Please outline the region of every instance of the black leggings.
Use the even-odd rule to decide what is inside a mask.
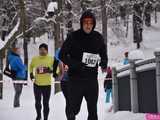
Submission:
[[[44,119],[47,120],[48,119],[49,111],[49,103],[51,91],[51,86],[50,85],[48,86],[39,86],[35,84],[34,85],[34,90],[35,102],[35,106],[37,114],[37,117],[40,118],[41,118],[41,107],[42,109],[41,100],[42,96],[43,98],[43,109],[44,107],[43,111]]]
[[[96,79],[88,80],[85,81],[81,80],[70,79],[69,82],[69,108],[67,112],[68,114],[67,119],[70,120],[76,120],[76,115],[79,113],[81,105],[83,98],[84,97],[87,103],[88,113],[88,120],[98,120],[97,109],[98,93],[98,81]]]

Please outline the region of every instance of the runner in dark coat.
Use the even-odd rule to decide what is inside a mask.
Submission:
[[[75,120],[76,115],[79,113],[83,97],[84,97],[87,103],[88,111],[88,120],[98,120],[97,111],[98,89],[98,83],[97,79],[98,71],[98,67],[99,55],[101,59],[100,65],[102,69],[102,71],[106,71],[108,59],[106,52],[106,45],[104,44],[104,40],[102,36],[99,32],[95,31],[94,30],[94,29],[96,25],[96,20],[94,15],[90,10],[86,10],[83,14],[80,20],[81,25],[80,29],[69,34],[61,49],[60,53],[60,57],[61,61],[69,67],[68,73],[69,77],[69,106],[71,107],[68,112],[67,119],[70,120]]]

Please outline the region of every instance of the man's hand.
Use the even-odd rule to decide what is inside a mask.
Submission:
[[[58,74],[57,73],[53,73],[53,77],[56,78],[58,77]]]
[[[102,72],[103,73],[107,72],[107,68],[101,68]]]
[[[69,68],[68,65],[64,65],[64,71],[68,71]]]
[[[34,77],[33,73],[30,73],[30,77],[31,81],[33,81],[35,77]]]

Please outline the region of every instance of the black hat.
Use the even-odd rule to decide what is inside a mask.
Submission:
[[[42,43],[39,47],[39,49],[42,48],[46,49],[48,52],[48,45],[44,43]]]
[[[93,31],[96,25],[96,19],[94,13],[93,14],[92,10],[89,9],[85,11],[84,12],[82,15],[80,19],[80,25],[82,30],[83,26],[82,28],[83,24],[83,22],[84,18],[88,18],[88,17],[93,19],[93,25],[94,23],[93,29]]]

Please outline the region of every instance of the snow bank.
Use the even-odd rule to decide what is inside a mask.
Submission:
[[[14,90],[13,85],[11,80],[5,76],[4,77],[4,88],[3,90],[4,94],[3,100],[0,100],[0,120],[11,120],[9,119],[16,120],[34,120],[36,116],[36,114],[34,104],[33,85],[30,81],[28,85],[29,86],[24,86],[21,98],[21,107],[16,109],[13,108],[12,105],[13,107]],[[50,109],[49,120],[66,120],[65,113],[65,100],[63,95],[61,92],[56,94],[55,96],[54,91],[54,86],[53,84],[52,89],[50,103]],[[105,95],[103,87],[103,76],[101,73],[99,77],[100,78],[99,83],[100,87],[99,91],[98,110],[98,114],[99,120],[105,120],[105,116],[106,112],[105,111]],[[86,120],[88,115],[86,102],[83,100],[80,113],[78,115],[76,120]]]
[[[122,112],[118,112],[114,114],[112,113],[106,115],[106,119],[104,120],[147,120],[145,118],[145,114],[138,114],[140,113],[136,114],[132,113],[133,112],[125,111],[120,111]]]
[[[134,50],[130,52],[129,53],[129,59],[134,60],[140,60],[145,59],[145,57],[143,51],[136,49],[138,50]]]
[[[156,52],[160,52],[160,48],[156,48],[155,51]]]

